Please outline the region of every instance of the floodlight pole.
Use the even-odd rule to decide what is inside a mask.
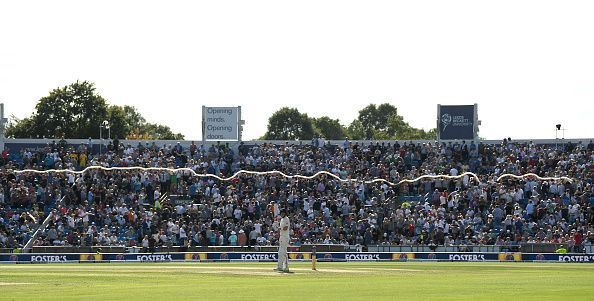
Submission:
[[[102,138],[102,125],[100,125],[100,134],[99,141],[100,139],[99,152],[100,157],[101,155],[103,141]]]
[[[4,104],[2,103],[0,103],[0,152],[3,152],[5,147],[5,127],[7,122],[8,122],[7,118],[4,117]]]
[[[100,144],[99,155],[101,155],[102,146],[103,142],[102,131],[104,128],[108,130],[108,139],[112,139],[109,137],[111,136],[110,129],[109,121],[105,120],[100,124],[100,135],[99,140],[100,138]]]

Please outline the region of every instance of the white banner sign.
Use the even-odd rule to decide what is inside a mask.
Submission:
[[[203,134],[205,140],[238,140],[239,124],[239,107],[203,107]]]

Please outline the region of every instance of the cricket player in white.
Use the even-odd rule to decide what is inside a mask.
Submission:
[[[287,215],[286,209],[281,210],[280,231],[279,239],[278,260],[278,265],[276,270],[279,271],[289,272],[288,263],[288,255],[287,250],[290,239],[290,233],[289,235],[290,227],[290,221]]]

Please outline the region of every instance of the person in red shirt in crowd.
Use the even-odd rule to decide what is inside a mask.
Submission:
[[[7,162],[8,160],[9,154],[9,150],[6,146],[5,148],[2,152],[1,157],[2,155],[3,162]]]
[[[575,242],[574,247],[574,252],[582,252],[582,248],[583,238],[582,230],[577,230],[579,231],[575,231],[573,238]]]

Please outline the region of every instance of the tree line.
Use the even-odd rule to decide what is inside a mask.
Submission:
[[[50,91],[49,95],[38,100],[34,112],[28,117],[21,119],[11,116],[6,129],[6,136],[17,138],[91,138],[95,139],[100,137],[100,127],[105,120],[109,122],[110,130],[105,129],[105,133],[110,132],[111,138],[147,140],[159,139],[168,140],[184,140],[182,133],[174,133],[168,126],[149,122],[141,115],[135,107],[126,105],[122,106],[108,104],[106,100],[96,92],[95,84],[87,81],[77,82]],[[358,117],[347,126],[342,125],[339,120],[326,116],[313,118],[295,108],[282,107],[269,118],[267,132],[260,139],[271,140],[309,140],[315,138],[322,138],[330,140],[341,140],[346,138],[354,140],[387,140],[436,139],[436,128],[428,131],[410,126],[398,112],[396,107],[388,103],[378,105],[370,104],[359,111]]]
[[[428,131],[418,128],[414,128],[399,115],[396,107],[388,103],[378,105],[370,104],[359,111],[358,117],[347,126],[343,126],[338,119],[333,119],[327,116],[316,118],[311,117],[295,108],[284,107],[277,111],[270,117],[266,134],[260,139],[269,140],[309,140],[315,138],[323,138],[329,140],[341,140],[346,138],[354,140],[431,140],[437,138],[435,127]]]
[[[104,121],[108,121],[109,129],[103,127],[103,137],[107,138],[108,133],[113,138],[118,138],[146,140],[160,139],[167,140],[181,140],[185,137],[179,133],[175,133],[167,126],[149,122],[132,106],[109,105],[105,99],[97,93],[94,83],[86,81],[77,82],[52,90],[49,95],[42,98],[37,102],[34,112],[28,117],[19,120],[12,115],[6,129],[6,136],[17,138],[91,138],[95,139],[100,137],[100,127]]]

